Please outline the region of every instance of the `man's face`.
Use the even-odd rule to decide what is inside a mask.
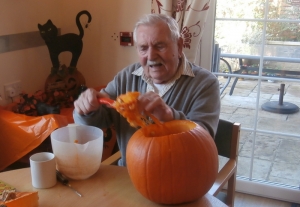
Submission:
[[[138,27],[137,32],[137,50],[140,62],[143,68],[146,75],[151,78],[154,83],[164,83],[170,80],[175,74],[177,70],[179,62],[179,58],[182,54],[182,41],[181,37],[176,43],[171,38],[171,34],[169,30],[167,25],[163,23],[159,23],[159,24],[148,26],[143,25]]]

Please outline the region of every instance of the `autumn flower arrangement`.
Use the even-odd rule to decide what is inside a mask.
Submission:
[[[30,94],[23,92],[21,93],[19,98],[15,100],[12,109],[13,112],[30,116],[37,116],[49,114],[59,114],[60,112],[60,108],[68,108],[72,106],[74,101],[73,97],[68,95],[68,93],[62,90],[56,90],[47,94],[45,91],[39,90],[34,93],[35,94]]]

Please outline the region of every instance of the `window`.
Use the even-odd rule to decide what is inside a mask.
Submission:
[[[214,41],[221,49],[220,64],[214,72],[218,77],[222,85],[230,82],[221,95],[222,104],[221,113],[221,118],[241,123],[242,127],[239,154],[237,190],[268,197],[299,203],[300,165],[300,114],[299,110],[300,100],[300,0],[234,0],[228,1],[216,0]]]

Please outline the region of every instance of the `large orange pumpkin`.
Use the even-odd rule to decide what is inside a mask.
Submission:
[[[136,189],[145,197],[154,202],[165,204],[177,204],[189,202],[196,200],[206,194],[213,184],[216,178],[218,171],[218,153],[213,139],[207,131],[197,124],[188,120],[176,120],[160,124],[154,124],[143,127],[134,133],[128,143],[126,156],[128,169],[130,177]]]

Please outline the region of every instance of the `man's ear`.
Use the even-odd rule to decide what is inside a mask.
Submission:
[[[177,42],[178,48],[178,53],[180,57],[178,58],[181,58],[181,54],[183,53],[183,39],[184,38],[180,37]]]

